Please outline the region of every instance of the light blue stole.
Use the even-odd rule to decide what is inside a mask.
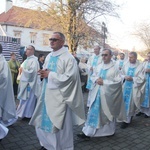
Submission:
[[[27,98],[29,98],[31,90],[31,88],[28,82],[26,89],[27,91]],[[32,56],[30,57],[26,57],[28,58],[24,61],[23,66],[24,69],[27,69],[27,64],[29,59],[33,57]],[[20,99],[19,97],[18,99]]]
[[[119,65],[120,68],[122,68],[122,67],[124,63],[125,62],[120,60]]]
[[[143,101],[141,106],[147,108],[149,108],[150,104],[149,106],[150,94],[150,73],[146,73],[146,83],[145,92],[144,101]],[[150,69],[150,63],[148,63],[147,68]]]
[[[98,62],[99,56],[97,56],[95,55],[92,63],[92,67],[96,67]],[[90,78],[90,77],[89,77],[86,87],[87,89],[91,90],[93,86],[92,87],[93,84]],[[91,72],[90,76],[93,74]]]
[[[128,81],[126,80],[124,84],[126,84],[124,86],[123,97],[125,104],[126,113],[128,113],[130,104],[131,96],[132,91],[133,81]],[[128,70],[127,75],[133,77],[134,77],[135,69],[137,68],[128,68]]]
[[[44,78],[42,90],[42,98],[41,96],[42,102],[42,116],[41,129],[45,131],[46,132],[52,132],[53,127],[54,127],[48,115],[47,115],[45,103],[45,93],[48,81],[48,78]],[[48,63],[48,67],[47,69],[52,71],[53,72],[57,72],[57,66],[58,56],[55,57],[51,56],[50,55],[50,59]]]
[[[86,124],[91,127],[96,128],[98,127],[100,115],[101,100],[100,97],[100,87],[99,87],[96,97],[96,98],[91,107],[89,110],[87,118]],[[106,79],[106,76],[107,70],[105,70],[101,69],[100,74],[99,76],[103,79]]]

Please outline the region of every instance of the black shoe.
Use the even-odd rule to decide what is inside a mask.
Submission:
[[[42,146],[39,150],[48,150]]]
[[[77,134],[78,137],[84,139],[88,139],[86,140],[90,139],[90,137],[85,135],[84,133],[79,133],[81,134]]]
[[[144,117],[145,118],[149,118],[149,116],[145,114]]]
[[[140,112],[137,114],[136,115],[136,116],[140,116],[144,113]]]
[[[130,123],[126,123],[124,122],[122,123],[120,128],[123,129],[127,128],[129,124]]]

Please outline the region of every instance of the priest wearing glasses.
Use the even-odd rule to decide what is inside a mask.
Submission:
[[[42,91],[32,118],[30,124],[35,126],[37,135],[41,145],[41,150],[74,150],[73,137],[73,125],[80,125],[84,123],[85,118],[84,105],[80,79],[77,63],[73,56],[69,53],[68,48],[64,47],[65,37],[62,33],[58,32],[54,32],[50,40],[50,45],[53,50],[46,58],[43,66],[43,70],[39,71],[42,79],[43,77],[43,82]]]
[[[101,137],[114,135],[116,128],[116,119],[118,119],[122,122],[125,118],[125,112],[124,103],[122,97],[122,87],[121,78],[119,74],[119,70],[115,67],[115,62],[111,60],[112,56],[112,51],[108,49],[104,49],[102,53],[102,63],[98,66],[93,74],[90,78],[93,84],[92,85],[90,100],[89,110],[88,112],[86,121],[81,133],[77,135],[80,138]]]

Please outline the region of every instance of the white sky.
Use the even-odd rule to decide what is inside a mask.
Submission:
[[[109,19],[105,22],[109,32],[108,40],[106,41],[111,45],[120,48],[132,50],[134,48],[137,50],[139,50],[143,48],[144,47],[141,42],[140,42],[134,37],[131,34],[134,30],[135,25],[140,23],[144,21],[150,21],[150,0],[114,0],[119,4],[123,4],[119,12],[120,16],[120,20],[115,18],[111,18]],[[13,1],[15,5],[20,5],[22,8],[23,6],[21,4],[22,0],[13,0]],[[5,0],[0,0],[1,1],[0,10],[4,9],[4,4]]]
[[[132,50],[134,48],[137,50],[144,48],[143,44],[136,38],[132,35],[130,34],[133,33],[135,26],[136,25],[143,22],[144,21],[149,22],[150,20],[150,0],[116,0],[118,4],[119,2],[122,3],[123,3],[122,9],[120,11],[120,15],[121,19],[119,20],[112,18],[107,22],[109,32],[110,32],[111,39],[109,43],[112,45],[113,45],[120,48]]]

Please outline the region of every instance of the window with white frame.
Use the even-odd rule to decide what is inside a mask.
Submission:
[[[35,44],[36,40],[36,34],[38,33],[34,32],[30,32],[30,42],[33,44]]]
[[[23,31],[18,31],[14,30],[14,37],[20,38],[21,36],[21,32]]]
[[[49,34],[45,34],[44,32],[43,37],[43,44],[44,46],[48,46],[49,44],[49,39],[50,35]]]

